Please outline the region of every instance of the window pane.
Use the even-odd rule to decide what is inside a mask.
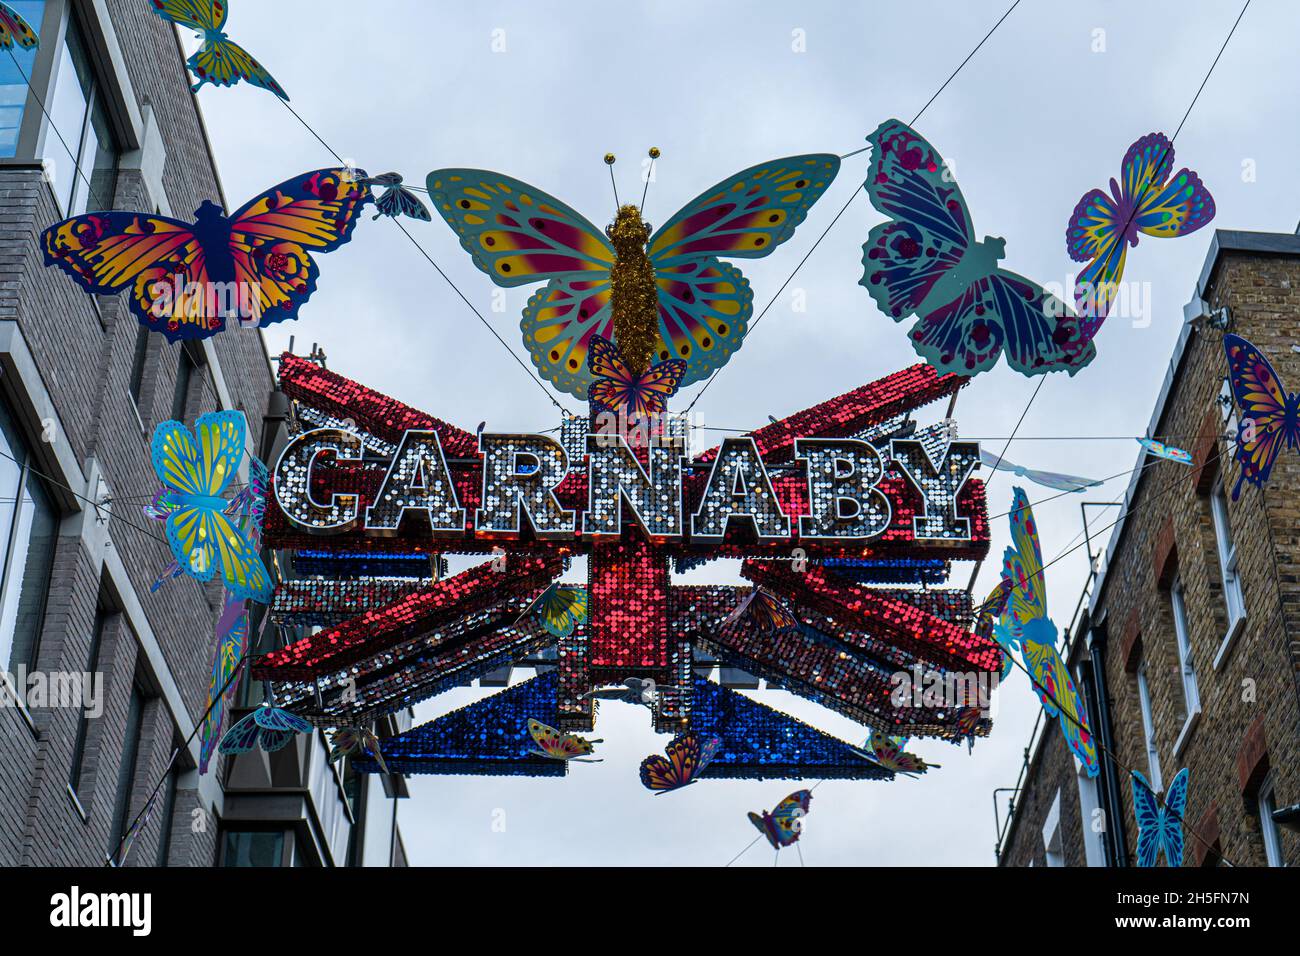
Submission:
[[[141,397],[146,361],[148,352],[149,328],[140,323],[137,327],[133,361],[129,386],[131,397],[138,407]]]
[[[284,843],[284,833],[280,831],[226,831],[223,865],[227,867],[279,867],[282,862]]]
[[[144,698],[138,688],[133,686],[123,738],[123,746],[117,781],[115,804],[113,815],[113,829],[109,847],[109,854],[115,854],[131,822],[131,797],[137,762],[144,705]]]
[[[96,94],[91,105],[90,128],[87,132],[81,163],[77,194],[72,214],[77,214],[89,210],[102,210],[112,208],[115,190],[118,149],[107,115],[102,96]]]
[[[73,757],[69,777],[69,782],[75,792],[80,792],[84,765],[85,749],[90,723],[90,719],[83,707],[79,715],[78,732],[75,742]],[[95,630],[87,660],[86,672],[93,675],[98,669],[100,649],[104,630],[108,615],[101,609],[96,616]]]
[[[23,49],[15,43],[0,58],[0,158],[15,158],[17,151],[17,144],[22,119],[29,96],[27,81],[32,78],[37,49]],[[42,28],[45,0],[7,0],[8,4],[38,35]]]
[[[184,422],[195,365],[189,354],[185,349],[181,347],[172,408],[172,418],[177,421]]]
[[[65,41],[60,51],[53,92],[47,103],[49,118],[41,143],[42,156],[52,163],[54,189],[63,209],[69,211],[73,198],[73,189],[77,178],[76,163],[79,159],[91,87],[91,74],[76,20],[69,22]]]

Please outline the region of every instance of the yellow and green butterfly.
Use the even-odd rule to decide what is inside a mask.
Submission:
[[[287,93],[252,55],[228,38],[222,29],[228,17],[228,8],[224,0],[150,0],[154,11],[163,19],[198,32],[202,38],[202,46],[186,63],[199,82],[192,88],[196,91],[208,82],[216,86],[231,86],[242,80],[270,91],[285,101],[289,100]]]
[[[524,342],[541,375],[561,391],[586,399],[595,377],[587,359],[596,336],[616,341],[613,303],[621,275],[633,270],[639,282],[651,270],[658,311],[657,341],[651,357],[660,362],[686,362],[680,387],[704,379],[725,364],[744,338],[753,309],[753,292],[740,270],[718,258],[761,258],[790,238],[839,171],[840,159],[832,154],[811,154],[773,160],[744,170],[703,192],[653,233],[635,205],[621,206],[614,225],[604,232],[579,213],[542,190],[498,172],[453,167],[432,171],[426,179],[430,197],[478,268],[503,288],[546,282],[528,301],[521,322]]]

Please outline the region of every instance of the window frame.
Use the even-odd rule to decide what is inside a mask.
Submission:
[[[1286,867],[1285,858],[1282,851],[1280,830],[1272,815],[1276,809],[1275,780],[1271,772],[1260,786],[1256,796],[1256,808],[1259,815],[1261,834],[1264,844],[1266,864],[1270,867]]]
[[[1136,673],[1140,708],[1148,762],[1148,780],[1154,792],[1160,792],[1164,787],[1154,720],[1154,714],[1146,663],[1144,660],[1138,667]]]
[[[1178,658],[1178,674],[1183,695],[1185,719],[1174,748],[1175,759],[1180,756],[1202,712],[1198,677],[1192,655],[1190,622],[1187,613],[1185,590],[1180,574],[1176,573],[1169,587],[1169,597],[1175,632],[1175,646]]]
[[[1218,475],[1210,490],[1210,506],[1227,616],[1227,629],[1214,658],[1212,666],[1215,671],[1221,668],[1243,628],[1247,615],[1239,568],[1239,557],[1238,548],[1232,534],[1227,508],[1227,502],[1222,475]]]

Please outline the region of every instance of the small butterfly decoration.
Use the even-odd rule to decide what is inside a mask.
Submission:
[[[213,201],[202,202],[192,223],[141,212],[111,211],[86,213],[50,226],[41,236],[45,266],[58,266],[89,294],[110,295],[129,289],[128,307],[141,323],[172,341],[207,338],[225,329],[228,322],[261,327],[295,318],[316,289],[320,268],[311,253],[329,253],[349,241],[361,210],[373,200],[368,186],[355,182],[352,170],[322,169],[302,174],[275,186],[228,216]]]
[[[269,753],[281,750],[297,735],[306,734],[312,732],[312,724],[290,712],[267,703],[257,708],[233,725],[222,738],[218,749],[221,754],[236,754],[249,752],[258,747]]]
[[[874,207],[892,221],[873,227],[864,246],[862,283],[883,313],[898,322],[918,316],[909,334],[914,350],[939,372],[973,376],[994,366],[1002,354],[1013,369],[1027,376],[1063,370],[1072,376],[1096,357],[1091,338],[1082,334],[1078,317],[1040,285],[996,265],[1005,256],[1005,240],[989,237],[978,243],[968,207],[944,159],[921,135],[899,120],[888,120],[867,138],[874,151],[864,187]]]
[[[1236,437],[1234,456],[1241,466],[1240,475],[1232,493],[1233,500],[1237,500],[1244,482],[1262,488],[1266,484],[1282,449],[1295,450],[1300,443],[1300,395],[1287,392],[1272,365],[1260,349],[1242,337],[1226,333],[1223,341],[1229,368],[1230,388],[1241,414]]]
[[[804,789],[795,792],[786,797],[770,812],[762,811],[761,815],[752,811],[748,813],[748,818],[776,851],[790,846],[799,840],[803,829],[803,820],[809,810],[812,794],[811,790]]]
[[[601,762],[601,758],[587,761],[586,756],[594,752],[594,744],[604,742],[600,739],[589,740],[574,734],[564,733],[530,717],[527,722],[527,728],[537,748],[532,754],[539,756],[567,761],[588,762]]]
[[[1005,681],[1011,674],[1014,668],[1014,654],[1019,652],[1020,647],[1019,638],[1012,632],[1012,628],[1001,621],[1002,614],[1010,600],[1013,589],[1011,581],[1002,577],[980,607],[975,629],[976,633],[986,637],[992,637],[1002,649],[1002,667],[999,680]]]
[[[413,192],[403,185],[404,178],[395,171],[372,177],[363,177],[358,180],[361,184],[372,187],[381,187],[385,190],[376,199],[377,211],[373,219],[378,219],[382,217],[397,218],[404,216],[426,222],[432,222],[432,215],[423,201]]]
[[[232,86],[241,80],[270,91],[285,101],[290,97],[262,65],[244,49],[229,39],[223,30],[229,12],[224,0],[150,0],[154,11],[162,19],[199,32],[203,45],[187,62],[188,68],[200,81],[191,88],[197,92],[206,82],[221,87]]]
[[[1150,438],[1137,438],[1137,442],[1145,449],[1154,456],[1177,463],[1190,466],[1194,465],[1194,459],[1192,454],[1181,448],[1169,445]]]
[[[389,771],[383,757],[379,737],[369,729],[357,726],[343,726],[334,730],[330,736],[329,764],[333,764],[347,756],[372,756],[382,773],[388,775]]]
[[[752,624],[763,634],[773,635],[788,629],[798,627],[799,621],[791,611],[775,597],[761,587],[755,587],[746,598],[726,617],[723,627],[732,626],[742,621]]]
[[[595,688],[583,694],[581,699],[610,700],[638,704],[653,705],[657,699],[658,687],[654,680],[634,677],[629,677],[620,684],[607,685]]]
[[[721,738],[713,737],[702,739],[693,734],[686,734],[675,737],[665,748],[666,756],[655,754],[644,759],[640,766],[640,778],[643,785],[657,795],[679,789],[695,782],[703,773],[713,759],[721,745]]]
[[[774,160],[748,168],[706,190],[654,231],[635,204],[620,205],[611,226],[603,231],[563,202],[528,184],[496,172],[458,168],[434,170],[426,180],[433,206],[458,236],[477,267],[503,288],[546,283],[528,302],[521,321],[524,342],[541,376],[563,392],[587,399],[592,383],[613,371],[615,383],[602,389],[602,401],[628,391],[640,376],[675,377],[674,389],[702,380],[724,365],[742,342],[753,310],[753,292],[740,270],[722,259],[764,258],[789,239],[837,175],[841,161],[832,154],[810,154]],[[618,362],[609,348],[595,366],[587,360],[597,336],[618,344]],[[685,369],[650,370],[651,359],[685,362]]]
[[[940,765],[927,763],[917,755],[904,751],[908,738],[903,736],[891,736],[878,733],[874,729],[869,732],[866,745],[872,759],[890,771],[912,775],[919,775],[932,768],[939,768]]]
[[[681,360],[669,360],[652,365],[642,373],[636,374],[624,360],[619,349],[613,342],[595,334],[591,340],[588,362],[591,373],[595,379],[589,386],[587,397],[593,411],[621,414],[629,418],[660,414],[666,411],[668,399],[677,392],[688,368],[687,363]]]
[[[959,744],[964,740],[968,746],[968,751],[972,751],[977,729],[984,716],[982,709],[976,705],[959,709],[952,727],[943,737],[953,744]]]
[[[997,454],[986,449],[981,449],[981,463],[992,469],[1011,473],[1057,491],[1082,493],[1087,488],[1101,486],[1103,482],[1073,475],[1032,469],[1016,464]]]
[[[1186,806],[1190,777],[1188,768],[1183,768],[1175,777],[1164,797],[1162,806],[1147,780],[1139,771],[1132,771],[1132,790],[1138,833],[1136,854],[1138,867],[1154,867],[1163,850],[1167,867],[1182,866],[1184,854],[1183,816]]]
[[[152,462],[156,476],[164,485],[144,513],[163,522],[174,563],[153,586],[183,573],[202,583],[212,580],[219,568],[227,594],[234,600],[250,599],[268,605],[274,588],[260,556],[260,530],[251,538],[230,516],[246,506],[227,503],[222,496],[235,477],[245,449],[245,418],[239,411],[222,411],[199,416],[193,434],[182,422],[166,421],[156,428],[152,444]]]
[[[1128,246],[1137,246],[1140,233],[1155,237],[1174,238],[1187,235],[1207,225],[1215,217],[1215,202],[1195,172],[1184,168],[1171,177],[1174,160],[1173,142],[1162,133],[1148,133],[1130,146],[1123,159],[1120,182],[1110,179],[1110,195],[1096,188],[1081,197],[1066,228],[1066,247],[1072,261],[1089,263],[1079,274],[1075,290],[1076,303],[1084,319],[1084,335],[1094,335],[1110,311],[1118,293]]]
[[[201,731],[199,769],[200,776],[207,772],[211,759],[218,746],[226,713],[234,704],[239,682],[233,678],[249,647],[250,625],[245,601],[232,599],[228,594],[216,627],[216,642],[209,682],[207,715]]]
[[[24,49],[34,49],[38,47],[39,41],[38,35],[22,16],[18,14],[16,10],[7,3],[0,2],[0,49],[11,50],[15,44]]]
[[[558,584],[551,584],[539,597],[529,610],[535,609],[544,629],[553,636],[560,638],[569,637],[578,626],[587,623],[588,595],[586,588],[562,586]]]
[[[1096,745],[1088,728],[1085,707],[1068,668],[1057,650],[1057,627],[1047,616],[1045,578],[1037,528],[1030,503],[1023,489],[1016,486],[1010,515],[1012,545],[1005,550],[1002,578],[1012,586],[1011,597],[994,631],[1005,649],[1017,645],[1032,684],[1048,716],[1058,718],[1062,735],[1070,749],[1085,767],[1088,776],[1096,776],[1100,770]]]

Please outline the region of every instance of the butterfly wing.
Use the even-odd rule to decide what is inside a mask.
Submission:
[[[1056,627],[1045,619],[1038,619],[1025,628],[1022,637],[1022,657],[1045,710],[1049,716],[1058,717],[1062,735],[1070,749],[1085,767],[1089,777],[1096,776],[1100,769],[1095,742],[1091,736],[1083,701],[1066,665],[1055,646]]]
[[[641,763],[640,774],[643,785],[652,791],[665,792],[678,789],[692,783],[712,758],[716,748],[706,754],[696,736],[687,734],[675,738],[665,749],[666,757],[655,754],[647,758]]]
[[[312,732],[312,726],[310,722],[284,709],[264,706],[259,708],[253,712],[254,720],[263,730],[294,735],[306,734]]]
[[[1190,769],[1185,767],[1175,777],[1165,795],[1163,808],[1160,813],[1160,824],[1159,829],[1160,843],[1164,850],[1166,859],[1166,865],[1170,867],[1179,867],[1183,864],[1184,848],[1183,820],[1185,813],[1190,777]]]
[[[1133,778],[1131,782],[1135,816],[1138,829],[1138,838],[1136,852],[1138,867],[1154,867],[1161,845],[1162,824],[1160,811],[1155,795],[1145,777],[1140,771],[1132,771]]]
[[[1130,146],[1123,161],[1120,188],[1122,197],[1121,206],[1136,210],[1132,225],[1145,234],[1161,237],[1174,237],[1188,234],[1210,222],[1215,214],[1214,201],[1194,172],[1184,168],[1171,178],[1174,161],[1173,142],[1162,133],[1149,133]]]
[[[249,752],[257,745],[262,729],[255,720],[256,711],[247,715],[233,725],[222,737],[218,749],[221,754],[235,754]]]
[[[539,602],[538,613],[546,630],[556,637],[566,637],[572,634],[576,626],[586,622],[588,601],[586,588],[564,588],[557,586],[552,586]]]
[[[392,185],[376,200],[377,214],[395,218],[405,216],[427,222],[432,220],[431,214],[423,202],[412,192],[399,185]]]
[[[373,200],[369,187],[354,172],[341,168],[315,170],[283,182],[247,203],[231,217],[230,250],[239,282],[252,291],[250,307],[260,326],[297,318],[298,311],[316,289],[320,268],[310,253],[329,253],[349,241],[364,206]]]
[[[590,346],[596,337],[610,338],[612,334],[612,284],[607,270],[603,275],[597,272],[586,273],[581,277],[554,278],[530,297],[520,322],[524,343],[534,364],[558,390],[586,399],[594,378],[589,369]]]
[[[357,728],[344,727],[334,731],[330,738],[331,749],[328,759],[331,764],[335,763],[345,757],[358,753],[362,747],[360,732]]]
[[[779,803],[769,816],[778,847],[787,847],[798,840],[802,831],[802,818],[807,814],[813,793],[806,789],[791,794]]]
[[[624,361],[616,345],[603,337],[593,335],[589,357],[589,368],[595,379],[589,387],[587,397],[594,409],[625,413],[629,416],[639,416],[665,412],[667,401],[678,389],[687,367],[684,361],[676,360],[658,363],[639,376],[632,373]]]
[[[530,718],[527,725],[530,734],[542,753],[549,757],[566,760],[591,753],[593,749],[591,742],[571,734],[566,734],[540,722]]]
[[[1229,333],[1223,339],[1229,370],[1230,386],[1241,414],[1236,441],[1235,456],[1241,466],[1240,478],[1233,492],[1233,500],[1238,498],[1242,482],[1247,482],[1262,488],[1267,482],[1281,449],[1295,447],[1300,440],[1300,396],[1287,394],[1271,364],[1263,352],[1242,337]]]
[[[1013,586],[1009,604],[1016,621],[1023,625],[1033,618],[1047,616],[1047,600],[1040,542],[1035,518],[1026,492],[1021,487],[1014,487],[1010,519],[1012,547],[1005,555],[1004,572],[1009,572]],[[1014,550],[1015,562],[1010,561]]]
[[[659,357],[661,361],[682,360],[687,367],[682,384],[687,385],[705,378],[724,365],[744,339],[753,307],[753,294],[748,282],[737,268],[712,256],[697,258],[681,258],[671,263],[655,266],[661,346]]]
[[[0,49],[11,49],[15,40],[23,49],[31,49],[37,47],[39,41],[36,33],[23,17],[7,4],[0,2]]]
[[[228,10],[224,0],[151,0],[151,4],[156,14],[166,20],[200,32],[220,31],[228,18]]]
[[[200,82],[194,87],[195,91],[208,82],[220,87],[232,86],[242,80],[273,93],[287,102],[290,97],[260,62],[239,45],[218,34],[211,34],[206,37],[203,45],[186,63]]]
[[[777,840],[774,829],[772,825],[770,815],[765,812],[761,815],[750,811],[747,815],[750,821],[768,841],[773,848],[779,850],[780,845]]]
[[[244,451],[245,431],[243,414],[236,411],[223,411],[205,414],[197,418],[194,435],[180,422],[171,421],[162,423],[155,431],[151,451],[152,461],[156,476],[169,488],[184,495],[211,497],[220,497],[235,475]],[[168,516],[175,515],[177,499],[173,496],[168,505]]]
[[[211,757],[216,748],[227,708],[232,704],[237,687],[233,676],[248,647],[249,620],[242,602],[229,599],[217,626],[217,645],[214,651],[208,698],[209,704],[208,716],[202,729],[199,768],[200,774],[207,772]]]

